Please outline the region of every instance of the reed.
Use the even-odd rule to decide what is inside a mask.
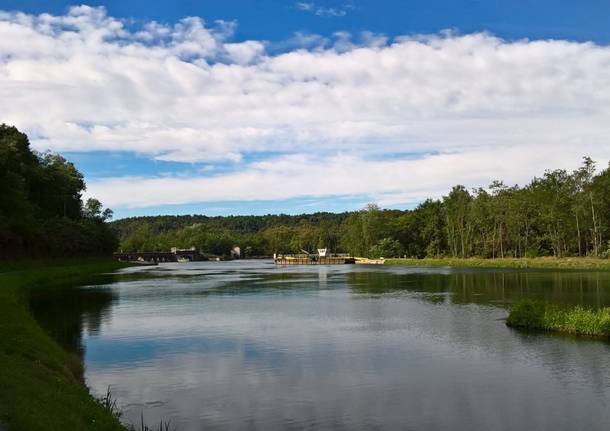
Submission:
[[[96,399],[98,403],[109,415],[119,420],[124,414],[118,405],[116,399],[113,395],[109,385],[105,395]],[[177,431],[177,427],[172,427],[171,421],[162,420],[153,426],[149,426],[145,421],[143,411],[140,417],[140,421],[137,425],[133,424],[127,425],[128,431]]]

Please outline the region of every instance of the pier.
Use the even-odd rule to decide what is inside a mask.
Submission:
[[[281,265],[325,265],[348,264],[352,264],[356,263],[355,258],[348,254],[330,254],[326,253],[326,249],[319,249],[317,253],[287,254],[274,254],[274,260],[276,264]]]

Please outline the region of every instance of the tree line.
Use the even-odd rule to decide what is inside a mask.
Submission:
[[[187,248],[195,246],[208,255],[228,255],[233,246],[238,245],[246,257],[269,256],[275,253],[296,253],[324,248],[357,256],[380,257],[485,257],[587,256],[608,257],[610,245],[610,166],[598,171],[592,158],[584,157],[581,167],[571,172],[563,169],[549,170],[522,186],[509,186],[494,180],[488,187],[469,190],[458,184],[440,199],[429,199],[410,210],[384,210],[373,204],[356,212],[284,215],[207,217],[202,215],[137,217],[106,223],[113,215],[95,199],[81,200],[86,187],[83,176],[74,165],[58,154],[33,152],[27,136],[13,127],[2,124],[0,128],[0,258],[77,256],[82,255],[106,255],[116,250],[131,251],[166,251],[173,247]]]
[[[82,194],[86,187],[83,176],[74,165],[58,154],[50,153],[39,153],[32,150],[27,136],[14,127],[0,124],[0,259],[5,259],[108,255],[118,247],[117,234],[105,221],[112,217],[112,211],[103,208],[100,202],[95,199],[89,199],[83,204]]]
[[[489,258],[555,256],[588,256],[607,257],[610,238],[610,166],[598,172],[594,161],[586,156],[580,168],[571,172],[563,169],[549,170],[524,186],[508,186],[500,181],[493,181],[489,187],[470,190],[460,185],[455,186],[442,199],[428,199],[409,211],[385,210],[373,204],[359,211],[338,214],[324,213],[297,215],[235,216],[224,217],[182,216],[138,217],[112,222],[120,237],[120,248],[126,251],[161,251],[174,247],[197,247],[207,254],[228,255],[233,245],[239,245],[246,256],[267,256],[278,253],[312,252],[319,248],[371,257],[478,257]]]

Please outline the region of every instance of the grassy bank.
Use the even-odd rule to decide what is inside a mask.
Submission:
[[[82,380],[83,372],[81,360],[76,354],[65,351],[39,326],[28,309],[27,296],[37,290],[58,289],[92,283],[99,281],[99,274],[113,271],[125,265],[112,261],[87,260],[83,261],[2,263],[0,268],[0,422],[10,430],[52,431],[79,430],[125,430],[114,416],[90,395]]]
[[[495,259],[477,258],[435,258],[413,259],[386,259],[385,264],[390,265],[421,266],[446,267],[483,268],[507,268],[524,269],[528,268],[537,269],[570,269],[574,270],[581,269],[604,270],[610,270],[610,259],[572,257],[566,258],[539,257],[541,258],[499,258]]]
[[[511,310],[507,322],[507,326],[529,329],[533,329],[566,333],[577,335],[583,335],[610,338],[610,308],[606,308],[599,310],[588,309],[578,306],[569,308],[565,308],[533,301],[529,300],[524,300],[515,305]]]

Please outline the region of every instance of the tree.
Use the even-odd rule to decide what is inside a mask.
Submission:
[[[102,203],[98,200],[94,198],[89,198],[86,202],[83,209],[83,216],[90,219],[98,219],[102,221],[110,220],[113,216],[113,211],[109,208],[103,209]]]
[[[189,247],[199,231],[192,226],[201,226],[202,245],[212,232],[224,232],[251,255],[270,255],[274,253],[297,253],[303,250],[313,252],[317,248],[328,248],[334,252],[348,252],[355,256],[389,255],[398,251],[411,257],[469,256],[496,257],[530,257],[542,255],[564,256],[573,255],[603,255],[610,233],[610,166],[597,174],[593,160],[585,158],[581,167],[573,172],[562,170],[549,170],[522,187],[505,185],[502,181],[494,181],[487,187],[469,191],[463,186],[454,186],[443,199],[428,199],[409,211],[383,210],[372,204],[359,211],[338,214],[324,213],[294,215],[238,216],[225,217],[181,216],[142,217],[112,222],[120,233],[123,246],[158,247],[173,243]]]
[[[82,175],[74,165],[58,154],[47,153],[41,154],[32,151],[27,136],[15,128],[2,124],[0,128],[0,258],[33,257],[42,256],[59,257],[77,254],[107,254],[116,249],[117,241],[115,232],[104,223],[113,213],[109,209],[96,213],[95,202],[87,210],[83,209],[81,195],[85,188],[85,183]],[[91,221],[88,211],[94,211],[96,219]]]
[[[366,208],[350,215],[346,223],[345,236],[343,243],[344,247],[353,254],[360,256],[368,256],[371,247],[377,243],[383,236],[384,229],[387,228],[383,211],[375,204],[368,204]]]
[[[448,196],[443,198],[447,224],[447,235],[450,249],[453,256],[468,257],[470,253],[470,237],[472,230],[472,225],[470,221],[470,206],[472,201],[472,197],[463,185],[454,186]]]
[[[400,257],[402,249],[400,242],[395,239],[389,238],[384,238],[371,248],[369,256],[374,258],[387,257],[385,258]]]

